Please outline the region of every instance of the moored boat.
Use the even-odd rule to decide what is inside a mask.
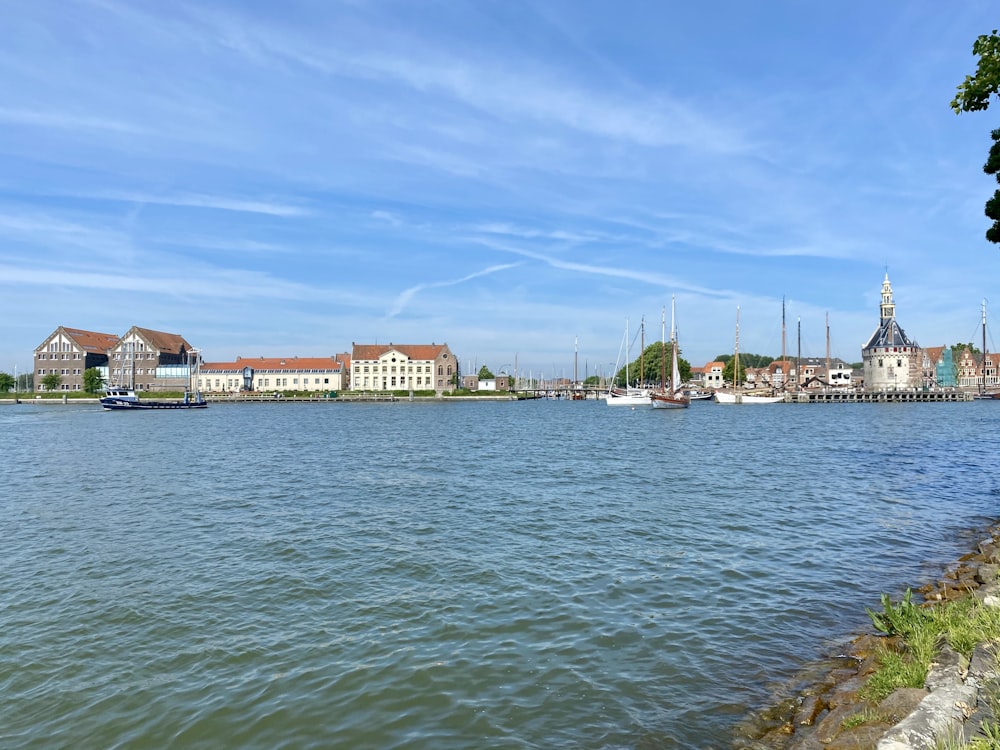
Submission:
[[[665,372],[665,345],[662,330],[665,326],[665,320],[661,319],[661,390],[650,393],[651,404],[655,409],[679,409],[689,407],[690,399],[681,387],[681,379],[679,369],[677,336],[674,321],[674,299],[672,298],[671,335],[671,354],[672,366],[671,377],[668,388]]]
[[[139,397],[132,384],[131,357],[124,363],[119,373],[123,382],[127,379],[129,385],[115,385],[106,387],[105,396],[100,398],[100,403],[104,410],[115,411],[197,409],[207,408],[207,403],[198,390],[192,387],[191,383],[197,383],[197,374],[201,359],[199,350],[191,350],[187,352],[188,366],[188,387],[181,400],[144,400]]]

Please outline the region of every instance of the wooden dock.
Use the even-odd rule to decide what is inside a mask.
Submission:
[[[786,394],[785,403],[940,403],[969,402],[974,400],[974,393],[955,390],[915,391],[848,391],[828,390],[814,392],[808,391]]]

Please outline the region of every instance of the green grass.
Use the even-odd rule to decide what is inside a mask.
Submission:
[[[893,604],[886,595],[882,597],[883,612],[867,610],[875,628],[886,635],[898,636],[903,646],[897,649],[888,644],[876,653],[880,666],[868,679],[861,692],[861,697],[872,704],[877,703],[900,687],[923,687],[930,664],[942,645],[946,643],[963,656],[969,657],[978,643],[1000,641],[1000,609],[987,607],[971,596],[956,600],[922,607],[911,603],[911,592],[907,591],[901,603]]]

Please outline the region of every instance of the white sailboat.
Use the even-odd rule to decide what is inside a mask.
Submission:
[[[675,301],[672,296],[671,331],[671,352],[672,366],[671,377],[668,387],[665,375],[665,347],[663,331],[665,327],[665,315],[661,317],[661,390],[650,394],[652,406],[658,409],[676,409],[685,408],[690,405],[690,398],[682,389],[678,358],[678,348],[675,324]]]
[[[739,322],[740,308],[737,306],[736,330],[734,354],[734,384],[732,392],[718,391],[714,394],[716,402],[722,404],[765,404],[782,402],[785,397],[781,395],[761,395],[744,393],[740,386],[739,376],[740,372],[739,359]]]
[[[629,373],[628,373],[630,350],[629,344],[628,319],[626,319],[625,339],[624,343],[626,352],[625,373],[626,386],[622,388],[611,385],[604,399],[608,405],[629,406],[648,406],[651,402],[649,392],[644,389],[629,387]]]

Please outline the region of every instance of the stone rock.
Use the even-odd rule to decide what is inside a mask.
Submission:
[[[955,651],[950,645],[944,644],[941,648],[931,664],[925,682],[925,687],[932,692],[940,688],[962,684],[964,677],[966,665],[962,656]]]
[[[887,723],[867,724],[844,731],[824,746],[826,750],[874,750],[878,742],[891,725]]]
[[[833,709],[816,725],[814,736],[822,743],[827,744],[837,737],[843,730],[843,724],[845,720],[865,709],[864,704],[843,704]]]
[[[879,714],[887,718],[893,723],[897,723],[914,711],[919,704],[929,693],[925,688],[898,688],[878,704],[877,710]]]
[[[932,750],[937,746],[938,740],[943,740],[950,736],[955,736],[961,732],[967,715],[976,704],[978,692],[974,687],[961,685],[940,688],[934,691],[922,700],[915,710],[889,730],[878,743],[877,750]]]
[[[1000,565],[992,564],[983,564],[978,567],[976,575],[976,578],[981,584],[986,585],[996,582],[1000,573]]]

